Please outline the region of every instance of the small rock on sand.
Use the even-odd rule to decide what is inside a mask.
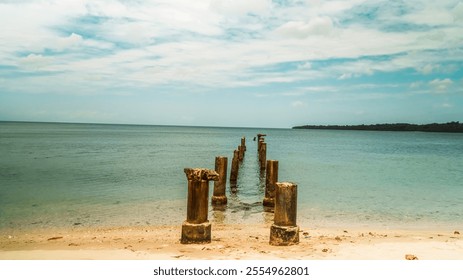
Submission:
[[[418,258],[414,255],[410,254],[406,254],[405,257],[406,260],[418,260]]]

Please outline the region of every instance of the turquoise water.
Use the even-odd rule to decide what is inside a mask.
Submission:
[[[311,227],[332,226],[370,226],[390,228],[457,228],[463,226],[463,134],[430,133],[267,129],[76,124],[25,123],[0,122],[0,230],[60,227],[182,224],[186,217],[186,194],[187,182],[183,171],[184,167],[201,167],[213,169],[215,156],[228,156],[230,165],[232,155],[244,135],[247,140],[247,150],[238,181],[238,194],[229,194],[229,207],[221,211],[210,209],[210,221],[218,223],[246,223],[269,222],[272,214],[262,213],[263,181],[258,169],[256,143],[252,139],[258,132],[267,134],[267,159],[279,160],[279,181],[292,181],[298,184],[298,224]]]

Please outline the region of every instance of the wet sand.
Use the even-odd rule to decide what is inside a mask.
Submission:
[[[0,260],[32,260],[36,259],[47,260],[141,260],[145,259],[162,260],[194,260],[205,259],[240,260],[244,259],[263,260],[289,259],[310,260],[403,260],[407,259],[430,260],[463,260],[463,241],[459,230],[426,231],[382,230],[351,228],[313,228],[300,226],[300,243],[294,246],[282,247],[269,245],[269,225],[263,224],[249,225],[220,224],[212,226],[212,242],[208,244],[191,244],[185,245],[180,243],[181,225],[171,226],[153,226],[98,228],[75,227],[68,229],[38,229],[27,231],[2,231],[0,237]]]

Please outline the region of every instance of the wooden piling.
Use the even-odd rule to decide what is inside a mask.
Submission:
[[[247,148],[246,147],[246,139],[247,138],[243,137],[241,139],[241,148],[242,146],[245,152]]]
[[[244,158],[244,147],[240,145],[239,147],[238,145],[238,152],[239,158],[239,162],[242,162]]]
[[[260,170],[262,171],[266,169],[266,158],[267,144],[265,142],[261,142],[260,147],[259,154],[259,158]]]
[[[275,200],[274,223],[271,227],[270,232],[270,245],[281,246],[285,246],[297,244],[299,243],[299,228],[296,223],[297,215],[297,185],[289,182],[277,182],[275,192]]]
[[[267,160],[266,173],[265,192],[265,196],[263,200],[263,204],[266,208],[267,207],[272,209],[265,209],[268,211],[272,212],[275,205],[275,188],[276,190],[275,184],[277,183],[278,179],[278,168],[279,162],[275,160]]]
[[[257,151],[259,152],[261,148],[261,143],[262,143],[266,140],[263,138],[267,135],[265,134],[257,134]]]
[[[216,157],[215,160],[215,170],[218,174],[218,180],[214,182],[214,186],[213,195],[211,199],[212,206],[213,205],[223,205],[227,204],[226,190],[227,172],[227,167],[228,161],[227,157]]]
[[[261,149],[261,145],[264,141],[264,139],[259,137],[257,143],[257,152],[259,153]]]
[[[236,185],[237,181],[238,174],[239,170],[239,153],[237,149],[236,151],[235,149],[234,154],[232,161],[230,175],[230,184],[232,185]]]
[[[187,214],[187,219],[182,225],[181,244],[200,243],[207,243],[211,242],[211,225],[208,219],[208,205],[209,181],[214,180],[218,180],[219,174],[213,170],[197,168],[185,168],[184,171],[187,177],[188,183]]]

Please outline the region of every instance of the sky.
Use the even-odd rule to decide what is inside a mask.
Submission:
[[[156,0],[152,1],[132,0],[0,0],[0,121],[35,121],[246,127],[269,127],[286,128],[299,125],[394,123],[398,122],[423,123],[463,121],[463,1],[445,0],[434,1],[422,0],[393,1],[381,0],[324,1],[314,0]]]

